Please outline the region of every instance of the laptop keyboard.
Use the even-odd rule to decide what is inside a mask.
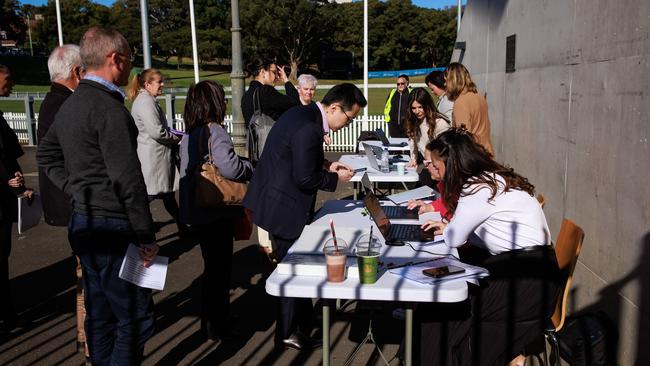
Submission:
[[[392,224],[390,230],[389,237],[393,239],[405,240],[420,241],[421,237],[422,229],[417,225],[402,225]]]
[[[410,217],[408,213],[414,212],[414,210],[408,210],[408,208],[403,206],[382,206],[382,208],[387,216],[390,218],[407,218],[411,217],[415,219],[419,218],[416,212],[414,216],[412,213]]]

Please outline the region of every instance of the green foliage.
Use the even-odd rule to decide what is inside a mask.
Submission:
[[[19,10],[20,8],[19,4],[17,0],[0,0],[0,30],[7,32],[7,38],[10,39],[17,40],[19,44],[24,41],[26,34],[26,19],[22,17]]]
[[[337,4],[322,0],[240,0],[240,17],[242,29],[242,43],[245,61],[260,56],[277,59],[277,63],[291,65],[293,78],[297,71],[317,64],[326,51],[347,51],[355,53],[358,66],[362,66],[363,42],[363,2]],[[445,64],[449,61],[456,35],[456,12],[454,8],[440,10],[420,8],[413,5],[411,0],[369,0],[369,66],[370,70],[419,68]],[[61,2],[64,39],[66,43],[77,43],[85,30],[94,25],[114,27],[124,34],[136,54],[142,53],[139,0],[117,0],[110,8],[87,0],[67,0]],[[175,58],[178,69],[182,68],[184,57],[192,57],[189,6],[187,0],[150,0],[148,6],[152,54],[160,57],[166,63]],[[230,58],[231,48],[230,15],[230,0],[195,0],[199,60],[202,65]],[[25,14],[42,14],[45,19],[32,30],[35,49],[47,55],[58,43],[54,0],[41,7],[24,5],[19,9],[17,0],[0,0],[0,28],[12,28],[21,40],[25,37]]]

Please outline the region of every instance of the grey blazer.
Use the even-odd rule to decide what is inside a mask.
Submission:
[[[199,165],[205,161],[206,157],[200,155],[200,151],[207,151],[207,127],[194,129],[181,140],[180,202],[180,214],[181,222],[188,224],[207,224],[217,220],[231,218],[241,212],[241,206],[233,208],[205,209],[194,205],[193,186],[195,173]],[[224,177],[241,182],[249,181],[253,173],[253,166],[251,162],[235,153],[231,137],[221,125],[212,122],[209,127],[212,149],[212,155],[214,163]]]
[[[174,157],[174,146],[178,145],[181,138],[169,132],[166,116],[154,97],[142,88],[133,103],[131,113],[138,129],[137,146],[137,152],[148,193],[150,195],[173,192],[178,189],[178,174]]]

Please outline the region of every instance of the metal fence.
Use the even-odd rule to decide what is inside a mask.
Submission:
[[[330,132],[331,141],[331,145],[324,145],[325,151],[338,152],[354,152],[356,149],[357,139],[362,131],[374,130],[378,128],[386,129],[386,123],[383,115],[368,116],[368,121],[364,122],[362,117],[358,117],[347,127],[335,132]],[[16,133],[21,144],[36,145],[35,132],[37,128],[38,113],[31,119],[31,123],[28,123],[25,113],[17,113],[5,112],[4,116],[10,126]],[[185,125],[181,114],[175,114],[171,124],[175,129],[185,131]],[[232,134],[232,115],[225,115],[226,130]]]

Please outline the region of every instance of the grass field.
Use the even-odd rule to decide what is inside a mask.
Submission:
[[[161,70],[165,76],[165,83],[167,88],[187,88],[194,82],[194,75],[192,70],[182,69],[165,69]],[[380,88],[378,89],[369,89],[368,93],[369,107],[368,115],[376,115],[383,114],[383,110],[386,98],[389,92],[390,88]],[[214,80],[225,86],[230,86],[230,72],[206,71],[201,71],[200,76],[201,80]],[[23,101],[9,101],[0,99],[0,110],[7,112],[16,112],[21,113],[25,110]],[[47,92],[50,87],[41,85],[32,85],[16,84],[13,90],[17,92]],[[332,85],[344,82],[350,82],[358,84],[363,84],[363,79],[347,80],[320,79],[318,84],[325,85]],[[392,78],[383,78],[379,79],[369,79],[369,84],[391,84],[396,80]],[[184,99],[177,99],[175,102],[175,109],[176,113],[182,113],[185,103]],[[320,100],[328,90],[320,89],[317,91],[315,99]],[[423,75],[411,78],[411,83],[422,83],[424,79]],[[40,101],[34,101],[34,110],[38,111],[40,107]],[[230,114],[230,110],[232,103],[228,103],[228,114]],[[160,104],[165,109],[164,102]],[[127,107],[131,106],[127,101]],[[248,84],[249,80],[245,82]]]

